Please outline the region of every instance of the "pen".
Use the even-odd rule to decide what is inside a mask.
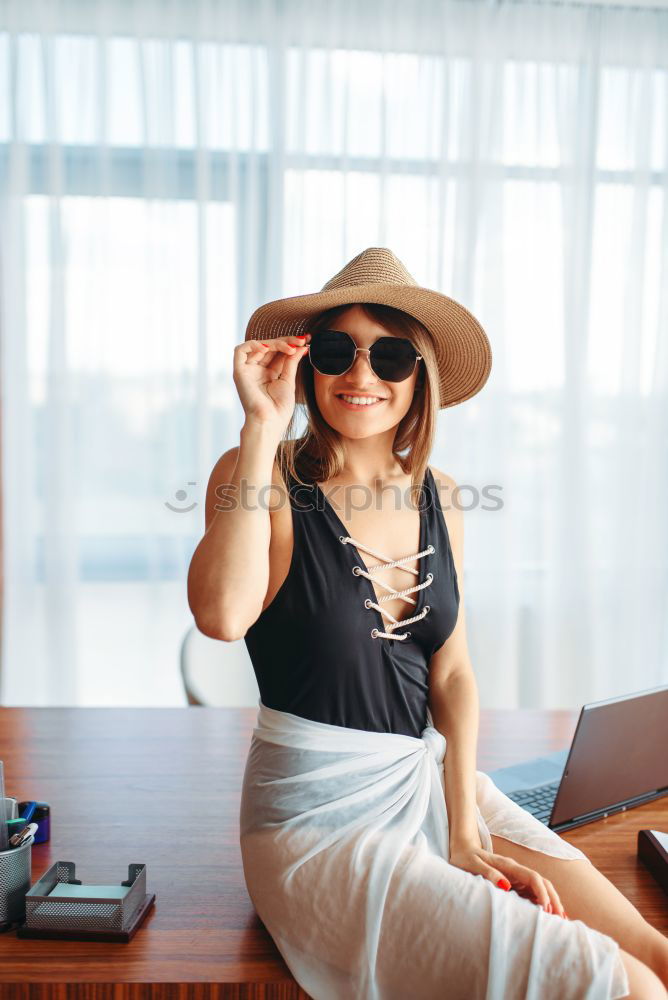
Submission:
[[[37,805],[37,801],[25,801],[18,804],[18,815],[27,822],[31,820],[36,809]]]
[[[38,824],[34,823],[30,823],[21,830],[13,835],[12,836],[9,841],[10,845],[15,848],[21,846],[38,830]]]

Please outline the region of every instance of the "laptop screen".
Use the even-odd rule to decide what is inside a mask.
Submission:
[[[555,803],[551,825],[557,824],[641,798],[661,790],[668,790],[668,686],[638,694],[585,705],[582,709]]]

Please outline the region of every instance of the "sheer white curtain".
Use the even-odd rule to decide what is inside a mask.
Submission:
[[[668,11],[582,4],[304,0],[300,2],[15,1],[0,6],[0,126],[2,382],[6,596],[1,698],[3,704],[183,704],[177,665],[178,642],[191,620],[186,594],[187,566],[203,530],[203,494],[212,465],[237,439],[243,417],[231,377],[232,352],[254,307],[273,297],[315,290],[365,246],[390,246],[421,284],[449,293],[470,308],[488,331],[494,354],[493,372],[481,395],[442,414],[432,463],[458,480],[465,512],[465,580],[469,641],[483,706],[570,706],[668,682],[668,211]]]

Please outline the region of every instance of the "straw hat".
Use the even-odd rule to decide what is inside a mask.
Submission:
[[[437,359],[440,383],[440,408],[448,407],[464,401],[479,392],[487,380],[491,368],[492,356],[489,341],[481,325],[465,307],[444,294],[419,286],[399,259],[387,248],[370,247],[351,260],[317,292],[278,299],[262,305],[253,312],[248,323],[244,340],[257,339],[262,341],[304,333],[307,319],[331,307],[359,302],[383,304],[400,309],[420,321],[431,334]]]

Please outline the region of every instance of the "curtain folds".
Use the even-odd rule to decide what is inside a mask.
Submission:
[[[668,211],[668,11],[608,4],[279,0],[204,1],[7,0],[0,4],[0,326],[2,341],[3,620],[0,701],[5,704],[184,704],[177,664],[178,643],[190,622],[185,583],[190,557],[203,531],[205,483],[219,454],[236,443],[243,416],[232,381],[232,352],[254,307],[272,298],[316,290],[365,246],[390,246],[420,283],[447,293],[471,309],[488,332],[495,358],[490,379],[478,397],[442,413],[431,464],[455,477],[465,511],[465,567],[469,643],[483,706],[568,707],[668,682]]]

